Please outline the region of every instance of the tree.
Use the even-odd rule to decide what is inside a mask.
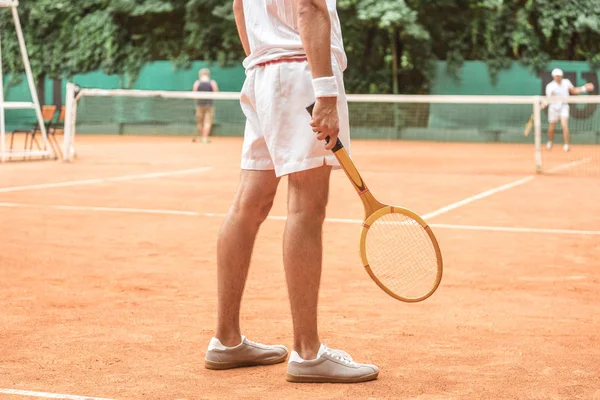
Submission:
[[[185,41],[184,54],[190,60],[214,60],[224,64],[232,62],[238,62],[243,59],[244,53],[238,37],[231,2],[220,0],[189,0],[186,5],[185,22]]]
[[[457,74],[465,60],[480,60],[486,62],[493,77],[517,59],[537,72],[546,67],[549,61],[555,59],[588,61],[595,69],[600,69],[600,1],[592,0],[337,0],[350,67],[346,74],[347,91],[373,93],[426,93],[433,76],[433,66],[436,60],[447,60],[449,71]],[[180,67],[198,59],[218,61],[222,64],[241,61],[244,56],[236,31],[230,1],[214,0],[38,0],[23,2],[19,9],[34,74],[38,79],[44,76],[59,78],[97,70],[126,77],[125,84],[132,84],[145,63],[157,60],[172,60]],[[7,72],[22,72],[22,67],[15,35],[3,34],[3,62]],[[4,33],[13,31],[10,13],[0,14],[0,28]]]
[[[30,57],[34,76],[39,79],[44,76],[55,78],[101,69],[108,73],[131,70],[128,60],[135,59],[135,55],[128,53],[123,42],[125,35],[109,12],[110,0],[91,0],[76,5],[73,0],[40,0],[35,2],[25,2],[19,6],[19,12]],[[16,37],[5,33],[3,44],[5,50],[4,65],[9,72],[21,72],[22,68]],[[6,12],[0,20],[0,29],[4,32],[14,32],[10,15]]]
[[[493,77],[501,70],[510,66],[513,60],[517,60],[523,63],[533,71],[538,72],[554,59],[587,61],[596,69],[600,67],[600,3],[594,0],[444,0],[432,5],[425,1],[421,2],[422,7],[419,11],[420,20],[431,35],[434,46],[434,54],[437,59],[447,60],[451,72],[457,72],[464,60],[481,60],[486,62]]]
[[[239,59],[244,55],[238,42],[230,6],[225,7],[222,1],[212,0],[174,0],[166,2],[159,0],[39,0],[21,3],[19,12],[35,78],[39,79],[45,76],[52,78],[70,77],[77,74],[100,70],[108,74],[120,74],[127,78],[126,83],[132,83],[146,63],[157,60],[171,60],[182,66],[194,59],[217,59],[223,62]],[[5,71],[19,74],[23,71],[16,36],[5,33],[3,37],[4,56],[3,60]],[[5,32],[15,32],[10,14],[5,13],[0,16],[0,31]]]
[[[363,92],[415,92],[422,88],[433,72],[430,36],[424,26],[418,22],[418,13],[403,0],[341,0],[339,5],[346,41],[346,49],[351,66],[360,66],[347,72],[350,89],[357,89]]]

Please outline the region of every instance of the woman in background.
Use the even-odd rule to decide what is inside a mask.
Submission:
[[[197,135],[193,140],[195,143],[199,138],[202,143],[210,143],[209,136],[212,128],[214,117],[214,109],[213,100],[209,99],[202,99],[200,100],[196,100],[196,119]],[[204,92],[218,92],[219,90],[216,81],[210,79],[210,70],[205,68],[199,71],[199,80],[196,81],[193,86],[193,91]]]

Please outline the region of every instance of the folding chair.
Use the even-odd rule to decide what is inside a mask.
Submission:
[[[25,134],[24,150],[33,150],[34,142],[38,150],[42,150],[41,146],[37,140],[36,136],[42,133],[36,122],[33,129],[25,131],[26,130],[16,130],[11,133],[10,150],[13,150],[14,146],[14,138],[16,134],[23,133]],[[46,105],[42,107],[42,115],[44,123],[46,127],[46,131],[48,132],[54,119],[56,112],[56,105]],[[28,140],[31,135],[31,141]]]
[[[64,135],[64,127],[66,111],[66,107],[62,105],[59,115],[57,123],[55,127],[48,127],[48,140],[50,144],[55,155],[58,155],[61,160],[63,158],[63,154],[58,140],[56,137],[56,133],[58,132]]]

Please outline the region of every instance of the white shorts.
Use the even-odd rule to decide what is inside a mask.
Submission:
[[[568,119],[570,114],[569,104],[564,104],[558,107],[554,107],[551,105],[548,110],[548,117],[549,123],[555,123],[559,121],[561,119]]]
[[[246,72],[246,78],[241,95],[241,107],[247,119],[245,128],[241,167],[245,170],[274,170],[277,177],[318,167],[326,164],[339,169],[339,164],[331,151],[324,148],[326,142],[318,140],[310,125],[311,117],[305,108],[316,102],[312,86],[312,76],[307,61],[279,60],[266,65],[252,68]],[[339,126],[339,137],[348,151],[350,143],[348,110],[343,81],[343,73],[334,60],[333,66],[340,93],[338,100]]]

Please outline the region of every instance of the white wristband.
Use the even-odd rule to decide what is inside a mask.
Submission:
[[[585,85],[580,88],[580,89],[582,93],[586,93],[587,92],[587,88]]]
[[[313,79],[312,83],[314,92],[316,98],[325,97],[338,97],[339,94],[338,89],[337,81],[335,76],[331,76],[329,77],[325,77]]]

